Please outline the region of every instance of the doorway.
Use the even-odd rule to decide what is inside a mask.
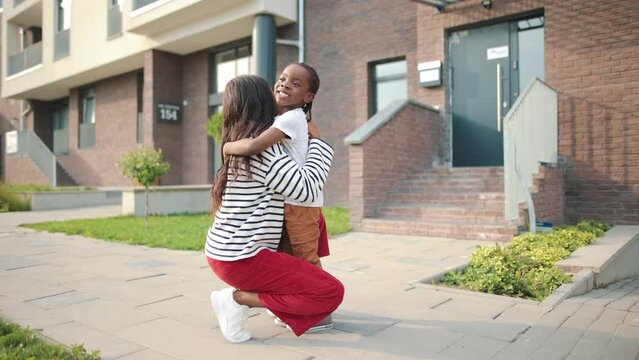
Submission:
[[[536,77],[544,80],[544,46],[543,15],[530,18],[451,32],[448,41],[449,45],[452,103],[452,147],[453,167],[503,166],[503,135],[502,120],[522,90]]]

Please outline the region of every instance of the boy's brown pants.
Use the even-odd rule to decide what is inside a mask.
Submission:
[[[318,223],[321,211],[321,207],[310,207],[285,204],[284,227],[280,244],[280,251],[287,253],[306,261],[320,268],[322,267],[319,256],[317,255],[318,247],[318,241],[320,233]]]

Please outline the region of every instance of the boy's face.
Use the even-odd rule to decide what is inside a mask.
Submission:
[[[274,89],[274,93],[277,104],[282,107],[295,108],[303,107],[306,103],[311,102],[314,98],[314,94],[309,91],[310,86],[309,81],[310,76],[308,72],[304,67],[297,65],[290,65],[285,68],[275,84]]]

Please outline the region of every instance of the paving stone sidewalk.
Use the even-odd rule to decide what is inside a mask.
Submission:
[[[544,359],[590,359],[639,360],[639,278],[627,279],[578,297],[567,299],[554,308],[540,306],[537,302],[449,289],[418,282],[422,279],[464,263],[477,245],[492,245],[484,242],[419,237],[353,233],[331,239],[331,255],[323,260],[325,268],[345,284],[346,294],[343,304],[334,315],[335,329],[298,337],[276,325],[260,310],[253,310],[247,324],[255,338],[247,343],[235,345],[223,341],[209,303],[210,290],[226,287],[211,272],[201,252],[175,251],[110,243],[81,237],[36,232],[17,227],[18,223],[116,215],[119,207],[46,212],[0,214],[0,307],[2,315],[21,324],[40,329],[45,336],[65,344],[83,343],[87,349],[100,349],[103,359],[254,359]]]

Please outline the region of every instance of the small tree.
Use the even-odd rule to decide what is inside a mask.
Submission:
[[[223,122],[223,113],[216,113],[211,115],[207,123],[206,131],[209,136],[215,139],[216,143],[221,143],[221,137]]]
[[[148,226],[148,187],[155,182],[157,178],[167,173],[171,165],[163,159],[161,148],[157,151],[150,147],[143,147],[136,150],[129,151],[123,155],[119,163],[119,166],[124,176],[136,182],[145,187],[145,227]]]

